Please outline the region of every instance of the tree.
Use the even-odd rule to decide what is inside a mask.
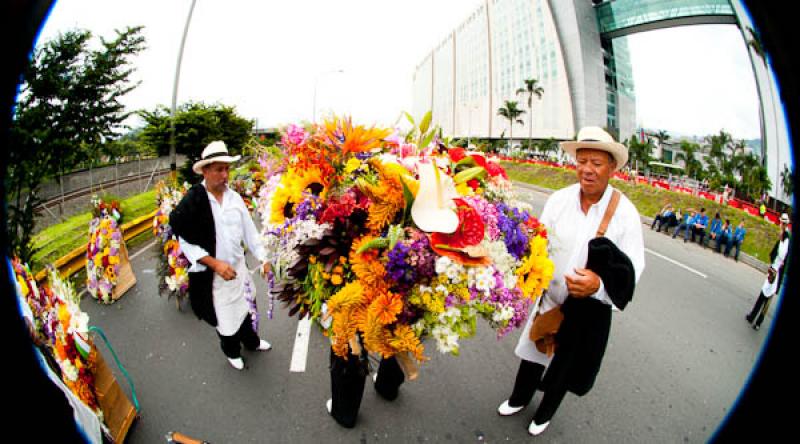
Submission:
[[[645,142],[640,142],[638,136],[634,135],[628,140],[629,156],[629,162],[638,170],[640,165],[647,169],[652,159],[652,151],[654,147],[652,140],[648,137]]]
[[[787,196],[792,197],[793,195],[793,171],[789,169],[788,165],[784,164],[783,172],[782,170],[781,175],[781,184],[784,192]]]
[[[144,39],[141,35],[141,26],[115,32],[117,37],[110,41],[100,38],[100,48],[95,50],[88,49],[92,34],[85,30],[68,31],[45,43],[35,51],[29,65],[23,73],[22,83],[10,131],[10,146],[8,174],[9,236],[12,251],[24,261],[29,261],[34,252],[30,237],[35,227],[35,209],[42,202],[38,195],[41,184],[74,167],[83,161],[97,156],[103,143],[116,137],[118,130],[124,128],[123,122],[128,116],[119,100],[138,85],[129,82],[129,76],[133,71],[130,59],[144,48]]]
[[[504,106],[498,109],[498,115],[499,115],[509,120],[509,148],[511,148],[511,142],[513,138],[513,125],[515,121],[520,124],[524,126],[524,122],[517,118],[521,115],[525,113],[525,111],[518,108],[518,102],[514,101],[505,101]]]
[[[179,169],[183,179],[193,183],[199,182],[200,177],[191,171],[191,167],[199,158],[204,147],[214,140],[223,140],[231,154],[240,154],[244,145],[250,138],[254,122],[238,115],[234,107],[217,104],[209,105],[201,103],[187,103],[177,109],[174,117],[175,141],[176,153],[187,155],[187,162]],[[172,139],[172,119],[170,109],[163,106],[150,111],[139,112],[146,123],[141,135],[143,142],[157,151],[161,155],[168,155]]]
[[[703,171],[702,163],[696,158],[696,154],[700,149],[700,145],[686,141],[682,141],[680,146],[682,151],[675,156],[676,161],[683,161],[685,166],[684,167],[685,174],[689,177],[693,177],[698,179],[702,179]]]
[[[558,143],[553,137],[540,141],[538,148],[545,158],[549,158],[549,152],[557,152],[559,148]]]
[[[528,145],[531,146],[532,142],[532,131],[533,125],[532,118],[533,114],[532,109],[533,97],[534,95],[541,99],[545,89],[538,85],[538,80],[532,78],[524,80],[525,86],[526,87],[517,89],[516,95],[527,94],[528,96],[527,102],[529,110],[529,140]]]

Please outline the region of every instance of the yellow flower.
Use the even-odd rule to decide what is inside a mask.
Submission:
[[[351,157],[346,163],[344,172],[349,175],[350,174],[361,166],[362,162],[358,159],[355,157]]]
[[[339,274],[333,274],[331,277],[331,282],[332,284],[337,286],[342,284],[343,281],[341,275]]]

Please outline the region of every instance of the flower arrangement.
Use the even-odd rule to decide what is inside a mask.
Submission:
[[[552,277],[553,265],[547,254],[547,231],[524,205],[514,201],[510,183],[503,169],[480,154],[447,147],[428,126],[429,117],[405,136],[393,130],[355,125],[348,119],[335,118],[306,128],[290,125],[281,139],[286,152],[283,170],[268,177],[259,198],[265,246],[273,269],[267,279],[272,293],[290,308],[289,315],[310,316],[323,326],[337,355],[346,358],[359,340],[367,350],[386,357],[405,352],[420,361],[425,360],[423,340],[432,337],[439,352],[459,354],[459,340],[474,335],[478,316],[487,320],[499,337],[524,324],[530,305],[540,296]]]
[[[160,261],[158,269],[159,283],[159,293],[167,292],[168,297],[176,296],[176,303],[180,308],[180,303],[188,294],[188,268],[190,264],[180,249],[179,241],[173,233],[169,223],[169,215],[174,207],[178,204],[189,188],[188,182],[180,186],[176,184],[170,185],[161,180],[156,186],[156,194],[158,209],[153,221],[153,234],[160,244],[163,255],[159,256]]]
[[[53,356],[59,367],[63,381],[67,387],[102,419],[102,412],[98,402],[95,387],[94,369],[97,351],[89,344],[88,326],[89,316],[80,310],[79,299],[70,283],[60,278],[52,266],[48,267],[49,284],[38,285],[27,264],[23,264],[15,257],[12,261],[18,291],[31,310],[34,322],[34,333],[41,341],[46,351]]]
[[[123,240],[122,233],[118,224],[119,217],[113,217],[115,210],[110,212],[106,211],[101,212],[99,217],[92,218],[89,229],[89,242],[87,248],[87,260],[86,264],[87,282],[87,290],[95,299],[108,304],[113,303],[116,299],[113,294],[113,289],[118,280],[120,265],[120,252]]]
[[[117,199],[105,197],[105,199],[101,198],[96,195],[92,195],[91,202],[93,218],[98,218],[109,217],[115,220],[118,224],[122,224],[122,209],[120,203]]]

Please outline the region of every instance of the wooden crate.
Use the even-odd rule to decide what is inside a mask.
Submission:
[[[120,264],[117,284],[112,288],[112,300],[115,301],[136,284],[136,278],[131,265],[125,243],[122,241],[120,248]]]
[[[96,395],[104,417],[104,423],[108,428],[115,443],[123,443],[130,428],[137,415],[136,409],[122,389],[99,349],[96,349],[95,384]]]

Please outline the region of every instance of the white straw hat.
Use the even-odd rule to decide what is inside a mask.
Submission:
[[[201,159],[194,164],[192,168],[195,173],[202,174],[202,168],[206,165],[216,162],[222,162],[229,163],[237,161],[242,157],[238,155],[234,156],[230,156],[224,141],[214,141],[206,146],[201,155]]]
[[[780,220],[783,223],[787,224],[790,222],[789,217],[787,213],[782,213]]]
[[[601,128],[597,127],[584,127],[578,132],[577,141],[561,142],[559,145],[561,149],[575,158],[577,150],[583,148],[600,150],[608,152],[613,156],[616,161],[616,170],[620,170],[628,162],[628,149],[624,145],[617,142],[605,131]]]

